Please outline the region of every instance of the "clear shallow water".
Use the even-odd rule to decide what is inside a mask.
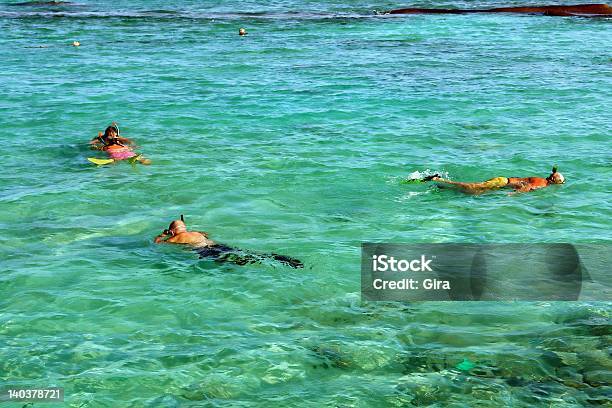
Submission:
[[[359,246],[361,242],[610,242],[611,29],[610,21],[499,15],[379,17],[373,11],[399,7],[407,3],[329,2],[180,2],[106,2],[56,7],[0,5],[0,86],[0,151],[5,170],[0,176],[0,382],[15,385],[64,385],[69,406],[381,406],[385,405],[576,406],[606,401],[611,371],[608,303],[361,305],[359,294]],[[151,238],[182,212],[194,228],[208,231],[216,241],[247,249],[283,253],[303,260],[307,268],[298,271],[281,267],[216,265],[182,249],[154,246]],[[524,195],[491,194],[474,197],[398,182],[413,171],[443,171],[455,179],[478,180],[500,175],[544,175],[557,162],[568,184]],[[87,163],[87,141],[114,119],[154,162],[151,167],[122,165],[97,168]],[[477,362],[479,371],[466,376],[451,368],[465,358]],[[418,6],[486,7],[493,3],[422,3]],[[241,25],[250,31],[245,39],[235,35]],[[83,43],[78,50],[67,45],[74,39]]]

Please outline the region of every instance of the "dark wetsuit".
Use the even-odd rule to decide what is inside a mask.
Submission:
[[[211,246],[195,248],[194,249],[200,256],[200,258],[207,258],[215,260],[217,262],[230,262],[239,265],[243,265],[257,263],[261,263],[266,260],[274,260],[293,268],[303,268],[304,266],[302,262],[294,258],[272,253],[268,254],[248,253],[244,251],[221,244],[215,244]]]

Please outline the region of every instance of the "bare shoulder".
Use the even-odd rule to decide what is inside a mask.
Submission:
[[[179,234],[170,237],[163,242],[168,243],[182,244],[180,235],[182,235],[183,234]]]
[[[185,232],[177,234],[167,240],[167,242],[178,244],[198,245],[206,242],[208,237],[199,232],[192,231],[190,232]]]

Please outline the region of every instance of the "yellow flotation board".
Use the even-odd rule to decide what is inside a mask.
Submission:
[[[97,165],[104,165],[109,164],[115,162],[115,160],[113,159],[101,159],[89,157],[88,156],[87,160]]]

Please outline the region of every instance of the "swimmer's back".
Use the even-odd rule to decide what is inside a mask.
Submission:
[[[103,148],[103,150],[108,151],[122,151],[131,150],[130,148],[122,145],[116,144],[112,144],[114,145],[108,145]]]
[[[508,177],[509,183],[515,184],[522,183],[526,183],[530,186],[535,187],[546,187],[548,184],[545,178],[537,177],[530,177],[522,178],[514,177],[510,177],[509,179]]]
[[[167,239],[166,242],[171,243],[180,244],[184,244],[198,246],[209,246],[214,245],[214,241],[207,239],[205,235],[199,232],[191,231],[193,232],[183,232],[175,235]]]

